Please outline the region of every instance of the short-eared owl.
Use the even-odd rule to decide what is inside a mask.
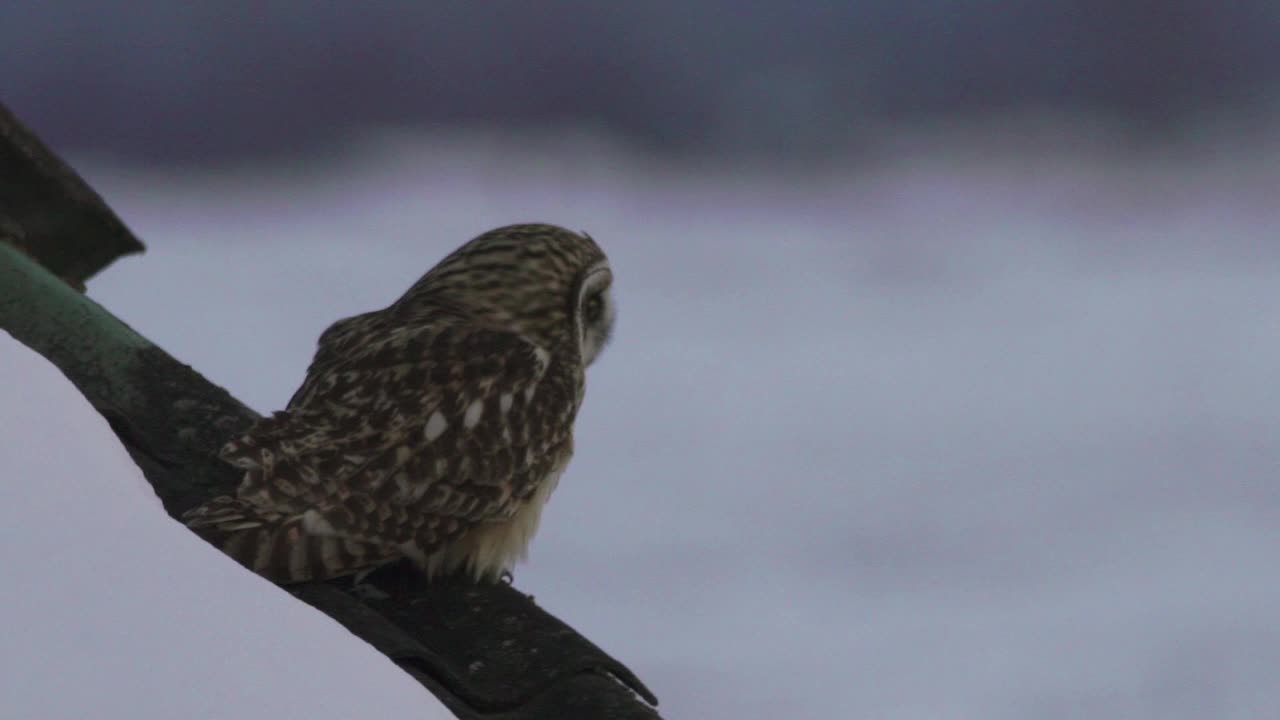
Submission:
[[[441,261],[389,307],[338,321],[322,334],[308,374],[286,409],[264,419],[221,449],[221,457],[246,472],[235,496],[218,498],[186,514],[187,524],[250,569],[281,583],[348,575],[407,555],[430,573],[463,569],[477,579],[496,579],[523,558],[544,506],[573,452],[573,423],[584,394],[584,371],[607,342],[613,325],[612,274],[605,255],[591,238],[550,225],[528,224],[497,228],[470,241]]]

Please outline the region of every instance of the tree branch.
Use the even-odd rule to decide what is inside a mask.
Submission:
[[[144,251],[144,247],[117,216],[87,184],[18,120],[4,105],[0,103],[0,178],[5,184],[0,191],[0,239],[23,249],[47,269],[75,287],[83,288],[85,281],[120,256]]]
[[[88,259],[76,254],[76,248],[112,246],[98,240],[115,237],[123,225],[110,214],[70,225],[36,222],[42,232],[27,232],[25,223],[64,207],[49,194],[38,209],[25,207],[22,193],[13,196],[9,189],[23,185],[38,164],[0,163],[0,228],[17,227],[27,239],[22,253],[0,242],[0,327],[54,363],[108,420],[173,517],[211,497],[233,492],[240,474],[214,457],[219,445],[257,419],[254,412],[157,347],[32,259],[62,258],[72,277],[85,277],[115,257],[106,251]],[[364,582],[360,593],[343,581],[286,587],[287,591],[334,619],[378,649],[435,694],[460,718],[525,720],[571,718],[654,719],[657,700],[629,670],[513,588],[503,584],[477,586],[456,577],[425,583],[414,570],[401,565],[382,569]],[[18,156],[13,148],[0,148],[0,158]],[[0,124],[12,120],[0,105]],[[13,136],[0,131],[0,146]]]

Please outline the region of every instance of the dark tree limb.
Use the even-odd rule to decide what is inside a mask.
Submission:
[[[122,255],[143,252],[144,247],[95,191],[21,123],[4,105],[0,104],[0,191],[0,239],[21,248],[39,261],[41,265],[73,286],[83,289],[85,281]]]
[[[17,227],[26,239],[22,253],[0,241],[0,327],[54,363],[108,420],[173,517],[215,495],[231,493],[239,480],[238,472],[215,459],[218,446],[257,419],[254,412],[157,347],[57,277],[84,278],[116,257],[107,251],[80,257],[81,249],[113,247],[117,255],[123,246],[111,244],[124,226],[109,213],[68,225],[38,219],[62,211],[54,192],[37,207],[24,207],[24,195],[9,190],[31,180],[30,173],[53,166],[49,160],[17,165],[4,159],[48,150],[28,143],[24,148],[0,147],[0,228]],[[333,618],[393,660],[462,718],[505,720],[608,718],[647,720],[657,718],[656,699],[628,669],[509,585],[477,585],[452,577],[427,584],[409,567],[391,566],[366,579],[359,592],[343,581],[285,587],[287,591]],[[57,274],[35,262],[60,257]],[[59,163],[64,181],[72,171]],[[25,229],[33,217],[36,233]],[[67,208],[78,207],[72,197]]]

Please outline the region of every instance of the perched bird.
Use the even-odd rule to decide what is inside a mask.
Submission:
[[[552,225],[526,224],[499,228],[478,236],[446,257],[389,307],[338,321],[322,334],[307,376],[284,410],[265,418],[221,449],[221,458],[246,472],[234,497],[219,497],[185,514],[184,522],[245,566],[278,582],[300,582],[352,574],[407,556],[429,574],[462,570],[479,580],[497,580],[525,555],[543,508],[573,453],[573,424],[584,395],[584,372],[608,341],[613,326],[612,275],[606,256],[592,239]]]

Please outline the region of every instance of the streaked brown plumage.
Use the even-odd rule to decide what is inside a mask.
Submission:
[[[338,321],[322,334],[308,374],[286,409],[264,419],[222,448],[221,457],[246,472],[235,497],[218,498],[186,514],[187,524],[246,566],[281,583],[349,575],[407,555],[430,573],[463,568],[478,579],[495,579],[523,557],[545,502],[573,452],[572,426],[584,392],[584,371],[608,339],[612,327],[611,274],[606,257],[592,239],[554,226],[529,224],[499,228],[475,238],[441,261],[389,307]]]

